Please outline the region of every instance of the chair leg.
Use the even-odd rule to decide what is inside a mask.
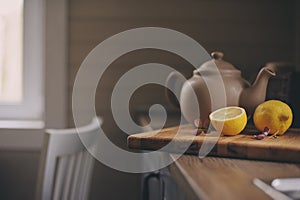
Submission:
[[[161,199],[164,200],[165,198],[165,184],[163,179],[160,173],[161,172],[153,172],[149,174],[144,178],[143,183],[143,187],[142,191],[143,195],[143,200],[149,200],[149,182],[151,179],[155,179],[159,181],[160,185],[160,187]]]

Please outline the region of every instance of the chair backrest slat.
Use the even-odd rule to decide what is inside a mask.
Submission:
[[[64,157],[57,158],[57,165],[55,174],[55,178],[53,188],[53,200],[61,200],[62,198],[64,182],[65,182],[65,175],[67,171],[68,159],[70,159],[66,156]]]
[[[63,191],[63,198],[61,199],[66,199],[66,200],[70,199],[69,195],[70,195],[71,186],[73,181],[75,165],[76,159],[78,155],[74,154],[76,155],[67,156],[69,157],[68,162],[67,170],[65,180]]]
[[[79,190],[80,176],[81,167],[83,160],[83,156],[84,152],[80,152],[77,157],[76,164],[75,162],[74,178],[73,180],[71,189],[70,194],[70,199],[76,199],[78,197],[77,192]]]
[[[80,189],[79,196],[82,198],[80,199],[85,199],[88,197],[86,196],[88,193],[87,188],[89,188],[89,186],[91,178],[91,173],[93,168],[93,164],[94,160],[90,154],[86,153],[84,156],[84,158],[85,162],[83,163],[82,174],[82,180],[81,184],[87,186],[85,187],[80,187]]]

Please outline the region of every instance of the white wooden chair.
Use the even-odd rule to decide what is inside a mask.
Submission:
[[[40,167],[38,176],[36,196],[37,200],[59,200],[63,199],[74,200],[86,200],[88,197],[92,172],[93,168],[94,159],[90,154],[82,143],[78,135],[84,137],[85,143],[87,143],[89,147],[95,147],[96,143],[95,138],[101,123],[101,118],[95,117],[90,124],[76,129],[49,129],[45,131],[44,145],[41,154]]]

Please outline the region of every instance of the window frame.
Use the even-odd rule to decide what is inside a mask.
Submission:
[[[22,102],[18,103],[13,103],[11,104],[7,103],[0,105],[0,120],[37,120],[39,121],[43,119],[44,105],[44,99],[43,90],[44,86],[43,79],[43,74],[45,63],[45,30],[44,26],[45,12],[45,2],[42,0],[24,0],[23,25],[23,65],[22,69],[23,83],[23,95]]]
[[[42,145],[44,129],[47,128],[66,128],[67,124],[67,102],[68,98],[67,77],[67,49],[68,12],[68,0],[24,0],[35,2],[39,1],[43,12],[41,16],[42,25],[43,49],[43,69],[40,77],[42,86],[40,86],[44,99],[42,103],[44,112],[42,118],[39,120],[26,120],[22,119],[18,120],[0,120],[0,150],[11,150],[9,149],[27,151],[37,150],[39,151]]]

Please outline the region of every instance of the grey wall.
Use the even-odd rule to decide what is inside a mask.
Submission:
[[[0,200],[19,200],[23,199],[26,200],[30,200],[34,199],[35,186],[36,182],[39,161],[40,151],[29,151],[5,150],[1,150],[0,153]]]
[[[298,4],[296,0],[251,0],[246,1],[234,0],[190,0],[186,1],[174,0],[158,1],[160,0],[146,1],[131,0],[127,1],[113,0],[70,0],[69,13],[69,121],[72,126],[71,101],[71,95],[73,83],[78,69],[83,60],[95,46],[107,38],[122,31],[134,28],[148,26],[164,27],[176,30],[188,35],[195,39],[209,52],[216,50],[223,51],[226,59],[236,65],[248,80],[253,81],[258,71],[266,62],[275,61],[281,61],[298,62],[299,41],[299,27],[297,9]],[[96,109],[99,114],[107,117],[105,126],[110,130],[115,126],[111,124],[110,107],[110,95],[114,85],[121,75],[134,66],[149,62],[155,62],[167,64],[181,71],[187,76],[191,75],[191,67],[188,63],[174,55],[155,50],[149,51],[143,50],[130,53],[121,57],[111,64],[99,86],[96,96]],[[158,103],[167,104],[166,99],[162,98],[164,89],[152,86],[137,92],[134,101],[135,106],[146,106],[154,102]],[[151,99],[146,95],[150,93]]]

